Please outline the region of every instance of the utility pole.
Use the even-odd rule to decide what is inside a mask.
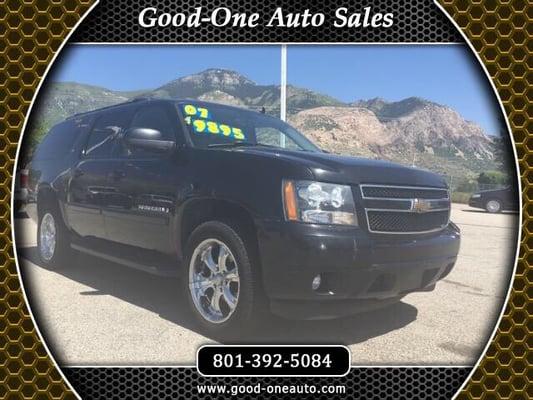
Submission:
[[[281,120],[286,121],[286,106],[287,74],[287,49],[286,45],[281,45],[281,82],[280,105],[280,116]]]
[[[281,76],[280,99],[280,118],[282,121],[286,121],[287,113],[287,98],[286,100],[287,92],[287,49],[286,45],[281,45]],[[286,138],[284,134],[280,132],[280,145],[281,149],[286,147]]]

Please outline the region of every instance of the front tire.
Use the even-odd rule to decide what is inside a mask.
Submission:
[[[70,243],[70,235],[62,220],[58,208],[53,206],[45,206],[39,214],[39,218],[37,234],[37,247],[41,264],[50,269],[59,269],[65,267],[71,254]]]
[[[187,272],[184,278],[185,288],[190,309],[198,326],[209,335],[223,339],[238,338],[238,334],[241,333],[252,325],[253,319],[258,318],[261,300],[261,293],[256,273],[253,269],[252,262],[252,253],[236,230],[225,223],[217,221],[211,221],[202,224],[193,231],[188,241],[186,252],[186,262]]]
[[[490,213],[498,213],[502,211],[502,205],[500,201],[496,199],[492,199],[488,201],[487,200],[485,207],[486,211]]]

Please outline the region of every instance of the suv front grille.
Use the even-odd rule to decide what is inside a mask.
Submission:
[[[425,199],[448,199],[448,191],[445,189],[433,189],[409,187],[381,186],[375,186],[363,185],[362,188],[363,198],[379,198],[402,199],[422,198]]]
[[[388,232],[392,233],[415,232],[419,232],[430,231],[447,225],[449,211],[432,212],[427,215],[414,213],[402,212],[391,212],[367,211],[368,223],[372,230],[376,232]]]
[[[396,234],[407,234],[426,233],[441,230],[449,224],[450,206],[449,193],[447,189],[425,187],[391,186],[365,184],[360,186],[369,231],[373,233]]]

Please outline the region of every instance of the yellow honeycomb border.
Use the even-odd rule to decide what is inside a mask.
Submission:
[[[75,399],[73,392],[68,388],[39,339],[25,303],[18,278],[11,239],[10,202],[11,181],[18,142],[26,114],[36,89],[54,55],[67,35],[95,0],[0,0],[0,34],[2,38],[0,52],[0,201],[0,399]],[[530,1],[458,0],[438,0],[471,41],[495,83],[510,121],[520,164],[523,189],[523,232],[516,276],[514,280],[510,299],[495,337],[484,358],[463,390],[459,394],[458,399],[525,399],[532,396],[531,387],[533,356],[532,324],[533,306],[533,270],[529,265],[533,260],[533,181],[533,140],[529,137],[533,132],[533,6]]]
[[[11,237],[10,196],[13,169],[18,144],[25,117],[39,83],[53,57],[67,35],[92,4],[94,0],[0,0],[0,33],[1,37],[0,58],[0,225],[0,399],[76,399],[51,360],[39,338],[27,308],[18,278]]]
[[[439,0],[439,2],[462,29],[479,55],[498,91],[510,123],[518,157],[522,190],[523,207],[522,234],[517,268],[508,302],[495,336],[484,357],[457,399],[522,399],[533,398],[532,382],[533,376],[533,317],[533,238],[533,174],[531,170],[533,166],[533,77],[533,2],[524,0],[495,1],[491,0]]]

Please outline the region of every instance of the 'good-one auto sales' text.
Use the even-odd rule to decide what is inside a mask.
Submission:
[[[138,22],[143,28],[162,27],[199,27],[205,24],[209,24],[216,27],[255,27],[262,25],[269,27],[295,28],[318,27],[324,25],[327,19],[324,13],[312,12],[307,9],[297,13],[287,13],[279,6],[273,13],[264,19],[260,13],[250,13],[234,12],[226,7],[219,7],[212,10],[206,10],[202,7],[196,7],[191,13],[181,12],[172,13],[166,12],[160,12],[156,7],[148,7],[141,10],[138,17]],[[371,7],[366,7],[360,12],[351,12],[345,7],[339,7],[334,12],[333,26],[337,28],[390,28],[394,22],[394,13],[374,13]]]

